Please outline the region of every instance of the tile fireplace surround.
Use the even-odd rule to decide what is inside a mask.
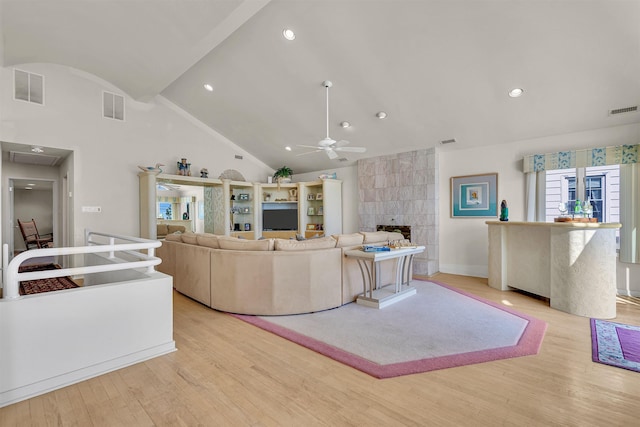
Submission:
[[[414,274],[431,275],[439,271],[438,246],[438,165],[436,148],[427,149],[374,158],[358,160],[358,179],[359,201],[358,208],[360,231],[375,231],[378,224],[393,225],[406,225],[411,227],[412,242],[423,245],[427,248],[423,253],[415,256],[413,262]]]

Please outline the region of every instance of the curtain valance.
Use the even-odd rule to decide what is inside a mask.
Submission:
[[[549,170],[574,168],[594,166],[602,166],[618,164],[629,164],[638,163],[639,144],[633,145],[623,145],[610,147],[594,148],[543,154],[536,154],[525,156],[523,168],[525,173]]]

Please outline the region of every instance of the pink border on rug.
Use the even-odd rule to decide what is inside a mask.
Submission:
[[[433,283],[524,319],[528,322],[522,335],[516,345],[491,349],[391,364],[381,365],[323,342],[272,323],[258,316],[234,314],[229,314],[239,319],[298,344],[380,379],[425,372],[497,360],[538,354],[547,326],[546,322],[516,311],[493,302],[433,280],[422,280]]]

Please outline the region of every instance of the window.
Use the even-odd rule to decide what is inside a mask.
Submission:
[[[590,200],[593,208],[593,217],[597,217],[599,222],[620,222],[620,169],[619,165],[611,165],[583,168],[550,170],[546,171],[545,218],[546,222],[553,222],[556,217],[560,215],[559,207],[561,203],[566,203],[569,215],[574,212],[576,200]],[[619,243],[619,233],[616,241]],[[582,181],[584,185],[578,185]]]
[[[172,208],[172,203],[168,202],[159,202],[158,205],[158,218],[161,219],[166,219],[168,220],[173,219]]]

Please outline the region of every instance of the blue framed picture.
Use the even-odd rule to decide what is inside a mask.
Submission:
[[[497,196],[497,173],[489,173],[491,174],[473,175],[452,177],[450,182],[451,190],[451,217],[498,217]]]

